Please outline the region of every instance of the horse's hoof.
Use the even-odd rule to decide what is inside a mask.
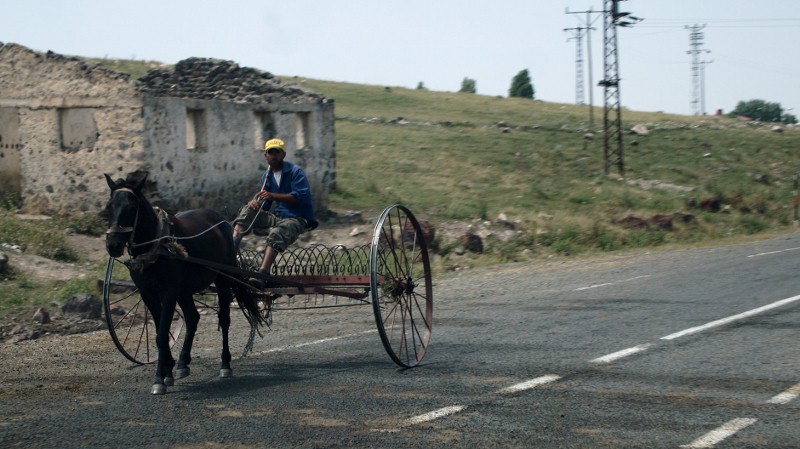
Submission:
[[[176,369],[176,374],[175,378],[177,379],[181,379],[189,376],[190,375],[190,371],[189,367],[184,367],[186,368],[180,368]]]
[[[160,395],[165,394],[167,390],[167,386],[163,384],[154,384],[152,387],[151,393],[154,395]]]
[[[165,377],[164,380],[164,385],[167,386],[173,386],[174,384],[174,378],[172,377]]]
[[[223,378],[227,378],[232,377],[233,373],[232,374],[232,369],[226,369],[222,368],[224,369],[220,369],[220,377]]]

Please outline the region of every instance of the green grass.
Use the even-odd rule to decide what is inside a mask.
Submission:
[[[788,129],[782,133],[772,132],[769,125],[746,124],[727,118],[684,116],[623,110],[625,178],[603,174],[602,108],[595,108],[595,124],[589,124],[588,107],[460,93],[436,92],[391,86],[375,86],[287,77],[282,80],[316,91],[335,100],[337,182],[328,205],[335,210],[362,210],[365,217],[376,216],[386,206],[399,201],[436,227],[454,219],[473,222],[492,221],[502,212],[516,223],[516,239],[486,238],[484,255],[456,255],[457,243],[438,240],[441,256],[436,269],[453,265],[472,266],[542,258],[674,245],[707,244],[719,239],[788,231],[793,225],[792,193],[794,176],[800,166],[800,130]],[[103,228],[91,219],[66,225],[60,217],[49,223],[23,223],[4,212],[0,216],[0,233],[4,240],[17,240],[31,251],[60,260],[72,260],[77,256],[63,245],[63,229],[68,225],[83,233]],[[620,223],[629,214],[647,218],[657,214],[693,217],[685,223],[676,219],[673,230],[629,229]],[[139,77],[155,64],[135,61],[91,60]],[[720,213],[705,212],[687,205],[690,197],[698,201],[710,197],[720,198],[725,208]],[[39,287],[19,276],[0,285],[2,291],[17,290],[22,297]],[[627,131],[640,122],[650,129],[648,136],[634,136]],[[691,188],[689,192],[676,189],[643,187],[656,182]],[[60,284],[55,289],[63,295],[74,287]],[[587,132],[595,135],[593,140],[584,139]]]

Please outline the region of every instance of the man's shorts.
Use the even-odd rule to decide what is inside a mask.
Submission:
[[[285,251],[307,228],[307,223],[305,219],[298,217],[290,217],[282,218],[266,210],[252,210],[245,204],[234,221],[234,226],[240,225],[246,229],[245,234],[252,232],[256,235],[261,236],[267,236],[267,244],[280,252]]]

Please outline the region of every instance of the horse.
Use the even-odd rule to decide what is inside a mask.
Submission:
[[[242,274],[231,274],[208,267],[214,265],[236,267],[236,256],[231,225],[218,212],[208,209],[196,209],[183,211],[163,219],[142,193],[147,176],[129,175],[127,179],[115,180],[104,174],[112,193],[103,214],[108,220],[109,226],[106,237],[106,249],[110,257],[118,258],[127,248],[130,258],[126,263],[132,279],[155,322],[158,359],[151,394],[165,394],[175,380],[188,376],[192,345],[200,317],[192,296],[214,283],[219,299],[218,321],[222,334],[222,347],[220,377],[232,377],[231,360],[228,338],[231,300],[235,297],[249,323],[255,327],[266,322],[259,312],[257,298],[246,282]],[[186,334],[177,364],[177,377],[172,376],[175,363],[169,345],[170,327],[177,304],[181,307],[186,325]],[[209,265],[187,261],[187,257],[210,262]]]

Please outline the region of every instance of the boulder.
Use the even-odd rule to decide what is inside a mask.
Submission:
[[[460,237],[460,243],[466,251],[477,253],[482,253],[484,249],[483,242],[480,236],[471,232],[467,232]]]
[[[92,294],[76,294],[67,300],[62,307],[62,312],[65,314],[74,314],[78,315],[82,318],[91,319],[98,319],[101,317],[102,303],[98,297]]]

